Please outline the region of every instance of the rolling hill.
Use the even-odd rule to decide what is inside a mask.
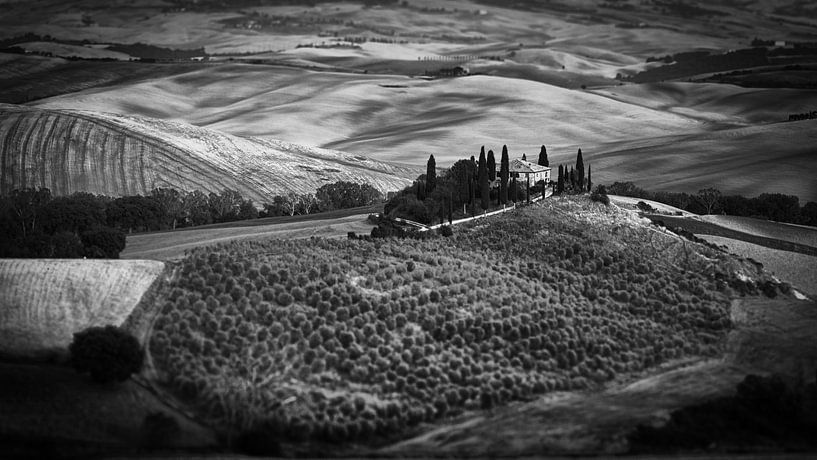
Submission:
[[[0,189],[3,193],[25,187],[47,187],[58,195],[82,191],[112,196],[144,194],[157,187],[173,187],[178,189],[217,192],[225,188],[235,189],[260,204],[277,194],[296,193],[312,193],[323,184],[340,180],[364,181],[384,192],[401,188],[420,173],[419,169],[390,164],[328,150],[304,147],[280,141],[237,137],[182,123],[96,112],[67,110],[47,110],[10,105],[0,105]]]

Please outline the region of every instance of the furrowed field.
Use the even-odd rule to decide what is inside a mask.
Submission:
[[[194,250],[183,262],[180,278],[163,293],[163,304],[149,346],[160,374],[183,398],[194,401],[203,418],[234,433],[260,430],[281,440],[361,441],[402,432],[418,424],[559,390],[582,390],[674,359],[717,355],[730,325],[729,308],[733,289],[756,291],[752,282],[739,281],[761,276],[755,267],[650,226],[618,208],[601,206],[584,198],[558,198],[457,229],[453,237],[418,240],[310,240],[242,242]]]

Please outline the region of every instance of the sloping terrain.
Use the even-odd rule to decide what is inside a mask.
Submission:
[[[246,198],[262,204],[276,194],[297,193],[312,193],[324,183],[345,180],[368,183],[383,192],[400,189],[419,174],[419,170],[393,165],[322,149],[308,148],[279,141],[242,138],[181,123],[84,111],[34,109],[20,106],[0,105],[0,179],[2,192],[29,187],[47,187],[58,195],[81,191],[116,196],[149,193],[153,188],[160,187],[217,192],[225,188],[238,190]]]
[[[120,325],[131,313],[149,287],[165,268],[162,262],[139,260],[122,261],[116,260],[24,259],[0,259],[0,355],[35,356],[43,352],[66,348],[70,344],[74,333],[91,326]]]
[[[700,219],[730,229],[758,236],[777,239],[810,246],[817,247],[817,228],[806,226],[782,223],[748,217],[719,215],[707,215],[699,217]]]

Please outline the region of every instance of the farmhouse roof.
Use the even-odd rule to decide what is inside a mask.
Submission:
[[[546,171],[551,169],[551,168],[526,161],[519,159],[515,159],[509,162],[509,171],[516,173],[528,173],[532,174]]]

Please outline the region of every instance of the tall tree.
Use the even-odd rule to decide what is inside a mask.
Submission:
[[[592,165],[588,164],[587,183],[587,191],[589,192],[593,191],[591,190],[592,186],[591,171],[591,166]]]
[[[557,194],[562,194],[564,191],[565,182],[564,171],[563,165],[559,165],[558,169],[557,188]]]
[[[545,145],[542,145],[540,151],[537,164],[542,166],[549,167],[549,162]]]
[[[573,166],[571,166],[569,177],[570,189],[571,193],[575,192],[577,184],[577,179],[576,172]]]
[[[436,164],[434,156],[431,154],[428,160],[427,164],[427,168],[425,188],[426,196],[430,196],[433,191],[436,187]]]
[[[508,199],[508,191],[509,169],[509,158],[507,148],[507,146],[503,146],[500,163],[500,201],[503,205],[507,203]]]
[[[490,193],[488,177],[487,160],[483,149],[480,155],[478,166],[478,185],[480,194],[481,206],[482,210],[487,210],[490,205]]]
[[[522,158],[523,161],[527,161],[526,154],[523,153]]]
[[[494,153],[492,150],[489,150],[487,156],[488,179],[492,182],[496,180],[497,174],[496,167],[496,163]]]
[[[717,189],[709,187],[711,188],[702,189],[698,191],[697,199],[701,202],[706,209],[706,214],[712,214],[714,210],[716,210],[721,198],[721,192]]]
[[[510,191],[511,201],[515,204],[517,200],[518,196],[517,180],[516,176],[513,176],[511,182]]]
[[[584,190],[585,178],[585,171],[581,148],[578,149],[576,164],[576,184],[580,192]]]

